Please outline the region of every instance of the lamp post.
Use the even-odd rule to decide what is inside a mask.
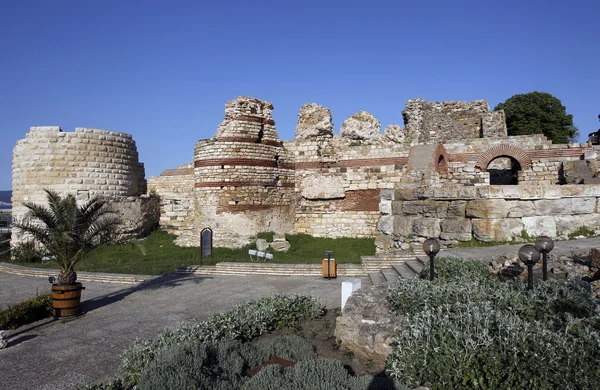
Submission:
[[[554,245],[553,241],[550,237],[544,236],[539,236],[536,240],[535,247],[542,253],[543,265],[543,279],[545,282],[548,278],[547,273],[547,254],[553,249]]]
[[[533,290],[533,265],[539,261],[541,255],[539,250],[532,244],[526,244],[519,249],[518,254],[521,261],[527,265],[528,269],[528,290]]]
[[[426,254],[430,257],[430,280],[434,280],[434,256],[438,253],[440,249],[440,245],[438,240],[434,238],[428,238],[423,244],[423,249]]]

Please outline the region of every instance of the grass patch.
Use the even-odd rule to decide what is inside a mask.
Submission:
[[[9,329],[16,329],[22,326],[48,317],[52,314],[51,303],[51,298],[50,294],[42,294],[22,302],[0,311],[0,329],[8,330]]]
[[[273,232],[261,232],[257,234],[256,238],[259,239],[264,239],[268,241],[268,242],[272,242],[274,238],[275,233]]]
[[[159,230],[154,232],[148,237],[126,245],[111,245],[95,249],[82,261],[76,266],[78,271],[152,275],[159,275],[173,271],[179,266],[200,264],[200,251],[198,247],[181,247],[174,244],[175,236]],[[286,236],[292,247],[288,253],[270,251],[275,254],[272,263],[320,263],[323,258],[323,252],[327,250],[333,251],[333,257],[340,263],[352,263],[359,264],[361,255],[371,255],[375,253],[374,239],[370,238],[317,238],[304,234]],[[222,248],[214,248],[214,262],[249,262],[248,249],[255,249],[254,244],[245,247],[236,249]],[[58,268],[57,264],[50,262],[46,263],[19,263],[22,265],[43,268]]]
[[[454,246],[457,247],[487,247],[505,245],[512,245],[516,243],[511,241],[510,242],[488,241],[481,241],[477,240],[473,237],[470,241],[460,242],[459,242]]]
[[[595,236],[595,231],[591,229],[586,226],[581,226],[576,230],[568,235],[569,239],[574,239],[575,237],[582,236],[587,238]]]

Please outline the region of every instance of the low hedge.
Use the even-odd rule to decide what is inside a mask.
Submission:
[[[42,294],[22,302],[0,311],[0,329],[5,330],[9,330],[16,329],[24,325],[43,319],[52,315],[51,300],[50,294]]]
[[[404,328],[399,332],[397,345],[387,361],[389,375],[401,381],[416,386],[422,385],[435,389],[457,388],[464,389],[513,389],[517,388],[540,389],[552,388],[569,389],[594,388],[600,381],[600,318],[594,311],[595,302],[589,283],[551,280],[536,283],[533,291],[528,291],[526,284],[519,280],[503,282],[489,276],[479,262],[446,259],[436,262],[438,277],[433,281],[418,279],[401,280],[390,287],[388,299],[395,310],[406,317]]]
[[[156,359],[157,354],[170,347],[187,343],[204,343],[223,340],[229,340],[248,341],[261,335],[276,329],[292,328],[297,326],[301,320],[319,317],[322,313],[321,305],[318,299],[308,295],[298,294],[296,295],[277,295],[267,298],[239,305],[234,310],[216,315],[205,321],[197,324],[185,325],[178,329],[161,334],[155,339],[137,343],[122,354],[122,368],[126,381],[133,384],[137,383],[143,370]]]

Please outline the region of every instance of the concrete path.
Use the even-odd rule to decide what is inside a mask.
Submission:
[[[341,279],[328,281],[320,278],[249,276],[245,277],[228,276],[208,277],[170,274],[136,286],[125,286],[121,284],[86,282],[82,300],[82,307],[86,314],[74,320],[66,321],[47,319],[10,332],[8,348],[0,350],[0,388],[21,389],[68,389],[117,377],[120,362],[119,354],[137,339],[151,338],[163,330],[176,328],[183,322],[201,321],[214,314],[232,309],[236,304],[281,293],[309,293],[318,296],[326,307],[332,308],[340,306]],[[3,306],[23,300],[49,288],[49,284],[45,279],[0,273],[0,298]]]

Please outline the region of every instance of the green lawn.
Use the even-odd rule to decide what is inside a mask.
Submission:
[[[200,265],[199,247],[178,247],[173,242],[175,237],[163,231],[156,231],[146,238],[127,245],[114,245],[96,249],[77,265],[76,270],[81,271],[131,274],[156,275],[174,271],[177,267],[185,265]],[[292,247],[288,253],[270,251],[274,254],[273,263],[320,263],[323,258],[323,252],[327,250],[334,251],[333,256],[338,263],[352,263],[359,264],[361,255],[371,255],[375,253],[374,239],[370,238],[357,239],[351,238],[315,238],[305,234],[299,234],[286,236]],[[214,248],[214,262],[249,262],[248,249],[254,249],[253,245],[238,249]],[[47,268],[57,268],[56,264],[49,262],[44,264],[36,263],[19,263],[28,266]],[[210,260],[205,258],[205,265]]]

